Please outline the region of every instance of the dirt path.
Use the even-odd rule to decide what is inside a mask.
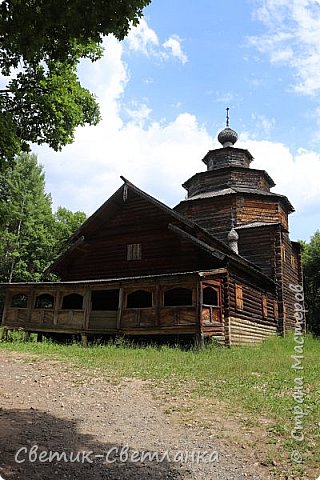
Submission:
[[[109,378],[101,378],[100,371],[81,368],[73,369],[69,364],[18,353],[0,352],[0,373],[1,377],[0,404],[0,478],[25,480],[78,479],[142,480],[173,479],[206,479],[233,480],[248,479],[267,480],[268,472],[258,464],[253,451],[234,446],[230,447],[220,438],[221,424],[203,428],[197,425],[182,425],[166,413],[168,405],[161,399],[154,396],[147,382],[135,379],[130,379],[116,383]],[[49,461],[48,456],[49,452],[64,452],[69,461],[72,452],[79,462]],[[142,460],[141,455],[157,454],[160,460],[166,450],[169,454],[159,463],[156,457]],[[195,461],[176,461],[187,456],[191,457],[193,453]],[[39,457],[40,452],[48,452],[45,459]],[[15,462],[15,455],[20,463]],[[85,452],[86,456],[77,452]]]

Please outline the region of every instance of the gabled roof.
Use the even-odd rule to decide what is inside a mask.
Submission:
[[[163,203],[140,189],[133,184],[123,176],[119,177],[123,180],[124,184],[91,215],[80,227],[66,242],[70,243],[86,233],[95,222],[99,223],[99,219],[103,218],[103,224],[107,215],[109,210],[113,210],[114,204],[117,204],[117,200],[122,199],[122,200],[126,198],[128,188],[160,209],[180,222],[182,222],[190,227],[194,227],[194,222],[179,214]]]
[[[115,212],[123,203],[127,201],[128,191],[129,189],[170,216],[173,220],[168,225],[169,229],[179,236],[184,238],[196,245],[197,247],[213,256],[221,261],[229,261],[241,268],[251,272],[253,274],[264,277],[265,280],[272,282],[270,278],[264,275],[257,266],[234,252],[230,247],[215,237],[202,227],[169,207],[137,187],[125,178],[121,176],[124,183],[103,205],[96,210],[68,240],[65,245],[69,245],[66,251],[56,259],[54,263],[48,268],[46,272],[51,272],[67,257],[76,249],[85,247],[87,234],[94,231],[99,228],[99,225],[105,224],[107,218],[112,216]]]

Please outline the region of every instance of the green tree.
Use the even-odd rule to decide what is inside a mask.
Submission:
[[[42,277],[43,273],[53,260],[69,236],[76,231],[87,217],[83,212],[73,212],[61,207],[53,215],[51,197],[45,190],[45,177],[42,166],[37,163],[37,159],[35,155],[24,153],[18,157],[13,166],[9,168],[6,176],[0,176],[0,279],[7,282],[16,281],[39,281]]]
[[[0,161],[3,168],[20,152],[29,150],[29,141],[39,144],[46,143],[56,150],[73,141],[76,126],[88,124],[95,125],[100,119],[99,108],[94,95],[81,85],[77,76],[77,64],[81,58],[90,58],[93,62],[102,56],[101,46],[104,35],[113,34],[120,40],[126,36],[131,26],[138,24],[144,7],[149,4],[149,0],[67,0],[3,0],[0,5],[0,36],[1,40],[0,59],[0,72],[9,79],[6,88],[0,91]],[[18,73],[12,79],[12,74],[18,67]]]
[[[54,254],[57,255],[66,248],[66,242],[71,235],[76,232],[82,224],[83,224],[87,217],[85,213],[81,211],[73,212],[63,207],[59,207],[55,213],[53,217],[55,222],[55,240],[56,248]]]
[[[304,273],[304,284],[306,300],[307,316],[307,321],[308,329],[317,335],[320,335],[320,231],[318,230],[311,238],[310,243],[302,242],[302,258]]]
[[[50,260],[50,253],[54,245],[54,232],[51,205],[51,197],[45,191],[45,179],[42,166],[38,165],[36,156],[24,153],[18,158],[16,163],[10,168],[6,175],[1,177],[0,197],[1,227],[0,234],[1,280],[9,282],[13,281],[36,280],[40,279],[43,270]]]

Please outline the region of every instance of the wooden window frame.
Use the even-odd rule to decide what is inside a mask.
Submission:
[[[162,306],[165,308],[179,308],[190,307],[194,307],[195,303],[195,299],[194,290],[192,287],[187,287],[179,285],[178,286],[168,287],[163,290],[162,299]],[[167,305],[165,301],[167,293],[177,289],[181,289],[188,290],[191,294],[191,303],[187,304],[171,305]]]
[[[202,288],[201,297],[201,303],[203,306],[214,307],[221,307],[221,292],[219,287],[217,286],[212,285],[204,284]],[[204,290],[206,289],[209,288],[216,292],[217,296],[217,301],[218,303],[214,305],[212,304],[208,304],[204,303]]]
[[[17,293],[13,293],[10,297],[10,299],[9,308],[16,309],[27,309],[29,306],[29,302],[30,298],[29,294],[23,292],[19,292]],[[19,296],[25,296],[27,300],[25,306],[18,306],[12,305],[13,302],[16,296],[17,297]]]
[[[61,302],[60,309],[65,311],[72,310],[78,310],[80,311],[84,309],[84,297],[83,293],[75,292],[63,292],[61,296]],[[70,297],[72,295],[76,295],[80,297],[82,297],[81,306],[80,308],[69,308],[63,307],[64,301],[66,297]]]
[[[115,312],[119,311],[120,307],[121,288],[95,288],[90,290],[90,308],[91,312]],[[100,304],[98,302],[94,304],[93,304],[93,300],[96,293],[99,293],[106,296],[108,295],[108,292],[114,292],[117,291],[118,293],[118,300],[111,309],[110,305],[109,304],[108,308],[93,308]],[[116,303],[117,304],[117,308],[115,308]],[[95,303],[97,301],[95,300],[94,300]]]
[[[138,310],[149,309],[154,308],[154,300],[155,302],[154,292],[151,290],[141,287],[142,288],[137,288],[133,290],[126,292],[125,299],[125,309],[130,310]],[[138,306],[136,307],[128,306],[128,299],[131,294],[138,292],[141,292],[139,291],[151,294],[151,305],[149,306],[143,307],[145,306]]]
[[[127,244],[127,261],[142,260],[142,244],[140,243],[135,243],[131,244]]]
[[[293,254],[291,254],[291,266],[295,271],[297,268],[297,260],[295,255]]]
[[[267,294],[262,294],[261,305],[262,303],[262,314],[264,319],[267,319],[268,317],[268,299]]]
[[[243,286],[239,284],[235,284],[235,300],[236,310],[239,311],[243,311]]]
[[[40,292],[42,293],[37,292],[36,294],[35,292],[34,303],[34,307],[32,307],[36,310],[40,310],[53,311],[55,308],[57,297],[55,293],[51,292]],[[47,295],[53,298],[52,308],[44,307],[39,307],[37,306],[38,300],[38,298],[46,295]]]

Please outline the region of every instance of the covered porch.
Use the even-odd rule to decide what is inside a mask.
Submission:
[[[187,272],[174,274],[98,280],[32,283],[14,283],[4,285],[6,289],[5,304],[2,319],[2,326],[5,330],[19,329],[26,332],[44,334],[54,333],[61,334],[80,334],[84,345],[89,337],[99,336],[150,336],[187,335],[199,340],[205,336],[214,337],[223,344],[225,336],[222,294],[224,269],[218,269],[207,272]]]

